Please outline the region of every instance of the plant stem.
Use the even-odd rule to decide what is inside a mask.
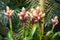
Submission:
[[[44,4],[45,0],[40,0],[40,11],[43,12],[44,12]]]
[[[13,36],[12,25],[12,21],[11,17],[9,17],[10,29],[11,38],[9,37],[10,40],[13,40]]]
[[[42,33],[42,37],[44,33],[44,17],[42,20],[43,23],[41,23],[42,28],[41,26]]]
[[[10,28],[11,33],[12,31],[12,22],[11,18],[9,18]]]
[[[38,23],[34,23],[36,24],[33,24],[32,29],[32,36],[33,36],[36,30]]]
[[[53,24],[52,31],[53,31],[55,26]]]
[[[42,39],[42,34],[41,25],[41,21],[39,21],[39,25],[40,33],[40,40]]]
[[[23,34],[24,36],[21,38],[25,38],[25,24],[24,21],[22,25],[23,27]]]
[[[41,20],[43,23],[41,23],[41,29],[40,27],[41,33],[41,35],[40,40],[42,40],[42,37],[44,33],[44,18]],[[43,14],[44,12],[44,4],[45,0],[40,0],[40,9]]]

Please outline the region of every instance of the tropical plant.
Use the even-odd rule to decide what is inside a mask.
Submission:
[[[58,12],[59,8],[59,6],[58,8],[59,4],[58,1],[60,0],[42,0],[44,1],[40,0],[10,0],[7,4],[4,0],[3,2],[5,3],[5,6],[8,5],[6,8],[6,14],[4,10],[4,12],[3,16],[4,15],[3,19],[1,16],[2,19],[0,19],[4,21],[1,21],[0,25],[3,27],[6,26],[8,26],[9,29],[6,33],[7,33],[7,37],[2,40],[59,40],[60,36],[60,31],[56,32],[53,32],[56,30],[54,29],[57,24],[59,25],[60,20],[58,23],[58,17],[60,17],[59,14],[59,10]],[[57,12],[54,11],[57,9]],[[1,33],[2,35],[2,31],[0,31]],[[22,11],[21,9],[22,7]],[[5,18],[5,22],[4,20]],[[3,34],[5,35],[5,33]],[[38,6],[40,7],[37,7]]]

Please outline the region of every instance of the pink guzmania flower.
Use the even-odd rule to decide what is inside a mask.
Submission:
[[[21,21],[25,21],[27,17],[28,19],[29,17],[29,20],[33,23],[37,22],[43,18],[44,18],[45,14],[45,13],[40,12],[40,8],[38,7],[37,6],[36,10],[32,8],[33,9],[30,9],[29,13],[27,10],[27,13],[24,7],[22,9],[22,12],[18,13],[18,15]]]
[[[52,19],[53,25],[52,30],[56,27],[54,26],[58,24],[58,16],[56,16]]]
[[[43,17],[44,19],[45,13],[43,14],[44,13],[40,12],[40,8],[38,7],[37,6],[36,10],[31,9],[30,12],[31,13],[30,16],[30,20],[33,24],[34,23],[42,19]]]
[[[21,21],[25,21],[28,15],[26,12],[25,8],[23,6],[22,11],[23,12],[18,13],[18,15]]]
[[[14,12],[14,10],[10,10],[10,9],[7,5],[6,9],[6,13],[3,13],[10,18]]]
[[[58,16],[56,16],[52,19],[53,25],[59,24],[58,23]]]

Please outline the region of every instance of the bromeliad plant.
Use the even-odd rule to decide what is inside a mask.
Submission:
[[[14,33],[12,29],[12,16],[14,11],[13,10],[10,10],[10,8],[8,6],[6,7],[6,12],[5,15],[8,17],[9,20],[9,23],[10,23],[10,31],[8,32],[8,38],[6,40],[35,40],[33,38],[35,34],[35,32],[39,32],[37,36],[39,36],[38,40],[48,40],[48,38],[50,38],[50,40],[54,40],[54,36],[56,35],[53,32],[55,25],[57,25],[58,24],[58,17],[56,16],[52,19],[52,24],[53,24],[52,29],[48,31],[46,34],[44,33],[44,28],[43,28],[44,26],[42,28],[42,25],[44,22],[42,21],[45,16],[45,13],[43,13],[40,11],[40,8],[38,7],[35,9],[34,8],[30,9],[30,11],[26,11],[26,9],[23,6],[22,11],[20,13],[18,13],[19,18],[22,24],[23,30],[22,31],[20,30],[19,33],[15,34]],[[39,31],[35,31],[39,29]],[[16,35],[16,37],[13,36]],[[59,31],[58,34],[60,33]],[[28,26],[26,26],[28,24]],[[29,30],[28,28],[30,28]],[[26,23],[28,23],[26,24]],[[56,33],[57,34],[57,33]],[[37,40],[37,39],[36,40]]]
[[[32,26],[31,33],[30,31],[30,36],[28,37],[31,37],[30,40],[31,40],[31,39],[33,36],[34,32],[35,34],[36,29],[39,25],[39,21],[43,20],[41,19],[44,18],[45,14],[45,12],[43,15],[41,11],[40,13],[40,8],[38,7],[37,6],[36,10],[32,8],[31,10],[26,12],[25,8],[23,6],[22,11],[23,12],[18,13],[18,15],[24,26],[24,24],[25,24],[28,19],[29,21]],[[24,39],[25,40],[26,39],[27,40],[26,36]]]
[[[29,18],[30,22],[33,23],[37,22],[43,18],[44,18],[45,14],[46,13],[42,14],[42,11],[41,13],[39,8],[38,6],[36,10],[32,9],[31,9],[29,13],[27,10],[27,13],[24,7],[22,9],[22,13],[21,11],[18,15],[21,21],[24,21],[22,22],[26,21],[27,18]]]
[[[53,31],[54,27],[58,24],[58,17],[56,15],[52,20],[53,25],[52,29]]]
[[[7,5],[6,9],[6,13],[4,13],[8,18],[9,19],[10,27],[10,31],[8,33],[8,39],[6,40],[13,40],[13,35],[12,24],[12,16],[14,12],[14,10],[10,10],[10,9]]]
[[[17,23],[16,24],[12,25],[13,23],[12,20],[14,21],[14,23],[18,21],[15,21],[15,19],[17,19],[18,20],[18,18],[16,18],[16,16],[15,16],[15,19],[13,17],[14,17],[13,13],[15,12],[9,8],[8,6],[6,7],[6,13],[4,13],[8,18],[9,20],[10,29],[8,33],[8,37],[6,38],[6,40],[60,40],[58,38],[60,38],[60,32],[57,32],[55,33],[53,32],[56,25],[58,24],[58,16],[56,16],[53,19],[50,20],[52,21],[52,29],[45,33],[44,28],[45,27],[45,20],[44,20],[45,16],[47,16],[44,12],[44,2],[45,2],[45,0],[39,0],[40,2],[39,4],[40,4],[40,6],[36,8],[36,9],[32,8],[29,11],[26,11],[26,9],[23,7],[20,13],[17,14],[17,17],[19,17],[19,20],[20,22]],[[13,28],[12,28],[13,26],[16,27],[15,25],[17,25],[17,26],[20,25],[19,27],[21,28],[18,29],[17,33],[16,33],[13,31]],[[30,7],[34,7],[35,5],[33,5],[33,4],[35,4],[35,1],[33,0],[34,1],[34,3],[32,2],[32,0],[30,0],[32,3],[29,2],[30,4],[32,4],[33,6]],[[26,4],[25,5],[27,5],[26,7],[27,7],[27,10],[29,8],[30,5],[29,6]],[[23,3],[24,6],[24,3],[26,3],[26,1],[29,1],[27,0]],[[21,26],[19,23],[21,23],[23,25]],[[51,7],[50,9],[48,9],[48,11],[53,7]],[[18,3],[18,0],[15,1]],[[14,8],[12,7],[14,9],[16,5],[13,3],[15,5]],[[21,5],[20,6],[18,5],[20,7]],[[47,6],[50,7],[50,6]],[[50,0],[49,1],[50,2]],[[46,1],[46,2],[48,2]],[[11,5],[9,4],[9,5]],[[12,1],[13,2],[13,1]],[[22,1],[21,1],[22,2]],[[37,2],[38,2],[38,1]],[[28,3],[28,2],[27,3]],[[49,3],[48,3],[49,4]],[[27,7],[28,6],[28,7]],[[47,11],[47,10],[46,10]],[[17,13],[17,12],[16,12]],[[48,13],[48,12],[47,12]],[[13,17],[12,16],[13,16]],[[48,16],[49,17],[49,16]],[[12,18],[13,18],[13,19]],[[13,19],[14,19],[14,20]],[[15,30],[16,30],[16,29]]]

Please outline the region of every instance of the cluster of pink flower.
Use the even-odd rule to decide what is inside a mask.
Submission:
[[[52,20],[53,26],[57,25],[58,23],[58,16],[55,16]]]
[[[32,10],[31,8],[29,12],[27,11],[26,10],[23,6],[22,11],[23,12],[18,13],[18,15],[21,21],[25,21],[28,17],[29,19],[32,23],[33,23],[37,22],[43,18],[44,18],[45,14],[45,13],[40,12],[40,8],[38,7],[37,6],[36,10],[32,8]],[[6,13],[3,13],[10,18],[11,18],[12,14],[13,16],[14,11],[12,10],[10,10],[10,9],[7,5],[6,9]],[[58,23],[58,17],[56,16],[52,19],[53,25],[59,24]]]
[[[25,8],[23,6],[22,11],[23,12],[18,13],[18,15],[21,21],[25,21],[28,16],[28,14],[26,12]]]
[[[32,23],[34,23],[42,19],[43,17],[44,19],[45,13],[40,12],[40,8],[38,7],[37,6],[36,10],[32,8],[29,12],[25,10],[24,6],[22,9],[22,13],[21,11],[18,15],[21,21],[22,20],[23,21],[27,19],[25,18],[29,18]]]

